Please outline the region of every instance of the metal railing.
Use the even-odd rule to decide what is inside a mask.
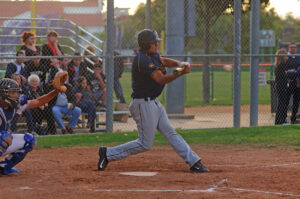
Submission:
[[[0,21],[8,20],[13,21],[41,21],[50,23],[51,22],[64,22],[69,24],[70,28],[63,26],[64,27],[54,26],[55,27],[49,26],[39,26],[35,27],[27,26],[18,26],[20,27],[14,26],[0,26],[0,29],[18,29],[29,30],[33,29],[40,30],[50,30],[50,29],[63,31],[67,31],[70,35],[66,36],[59,36],[59,39],[65,39],[71,42],[72,46],[62,43],[61,46],[70,49],[73,53],[80,50],[85,49],[83,43],[88,44],[92,46],[101,54],[103,53],[103,41],[98,38],[94,35],[89,32],[82,27],[69,20],[63,19],[41,18],[16,18],[4,17],[0,17]],[[0,38],[20,38],[21,35],[11,34],[12,35],[0,34]],[[16,42],[12,43],[1,43],[0,41],[0,46],[20,46],[22,45]],[[87,39],[80,35],[79,36],[79,32],[90,37],[93,41],[92,43]],[[37,35],[36,38],[44,39],[48,36],[44,35]],[[0,52],[0,55],[9,55],[12,53]],[[95,55],[97,54],[87,50],[90,54]]]

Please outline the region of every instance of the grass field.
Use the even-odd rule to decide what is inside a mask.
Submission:
[[[233,105],[233,72],[226,72],[218,70],[220,71],[215,71],[211,77],[213,84],[213,87],[211,83],[211,95],[212,99],[210,105]],[[186,79],[185,104],[186,107],[193,106],[198,106],[202,105],[202,72],[194,71],[190,74],[186,75]],[[250,103],[250,71],[243,71],[241,74],[241,104],[246,105]],[[124,72],[121,81],[123,88],[123,90],[127,103],[131,101],[131,95],[132,91],[131,86],[131,72]],[[270,104],[270,85],[259,86],[259,104]],[[165,104],[165,92],[159,98],[162,103]],[[270,74],[271,73],[267,72],[267,80],[270,79]]]
[[[300,127],[295,125],[289,126],[262,127],[242,128],[214,129],[192,130],[180,130],[178,131],[187,142],[191,144],[212,145],[240,145],[271,148],[281,146],[294,146],[300,149]],[[70,147],[79,146],[98,146],[103,145],[108,146],[112,146],[124,143],[136,139],[138,136],[136,132],[130,132],[126,133],[102,134],[77,135],[45,137],[38,137],[38,148]],[[166,140],[162,135],[157,133],[155,140],[154,145],[158,146],[168,144]]]
[[[232,72],[215,71],[213,74],[214,83],[213,100],[211,100],[210,105],[233,105],[233,79]],[[186,81],[185,102],[185,106],[197,106],[202,105],[202,72],[193,72],[190,74],[186,75]],[[241,104],[245,105],[250,103],[250,72],[245,71],[241,73]],[[131,75],[129,72],[125,72],[121,80],[122,85],[124,90],[124,95],[128,103],[130,101],[131,89]],[[259,104],[270,104],[270,85],[259,86]],[[163,93],[160,97],[161,102],[164,103],[165,94]],[[267,71],[267,81],[270,75]]]

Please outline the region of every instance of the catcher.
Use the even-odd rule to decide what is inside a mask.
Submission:
[[[20,171],[14,167],[24,159],[28,152],[32,150],[35,145],[36,141],[35,137],[31,134],[27,133],[23,134],[10,134],[8,130],[10,123],[16,113],[21,114],[24,110],[39,107],[49,102],[53,98],[60,92],[65,92],[66,90],[64,83],[68,77],[67,72],[62,72],[57,75],[53,81],[53,85],[55,89],[49,93],[42,96],[36,99],[27,101],[25,94],[18,97],[18,93],[20,89],[18,84],[14,80],[6,78],[0,79],[0,157],[5,156],[5,159],[0,162],[0,174],[7,175],[11,173],[19,173]]]

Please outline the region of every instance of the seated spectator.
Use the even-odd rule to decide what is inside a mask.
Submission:
[[[59,44],[58,43],[58,36],[59,36],[57,32],[51,29],[47,35],[47,39],[48,43],[43,45],[42,48],[42,55],[45,56],[62,56],[63,54],[63,53]],[[49,71],[51,67],[51,63],[50,59],[42,59],[41,61],[42,65],[46,68],[45,69],[47,73]]]
[[[85,65],[91,69],[93,68],[94,64],[97,64],[101,62],[99,59],[99,58],[94,57],[92,58],[84,58],[84,63],[87,64]],[[85,48],[82,53],[83,56],[96,55],[96,50],[92,45],[89,45],[85,46]]]
[[[104,81],[105,77],[102,72],[102,64],[100,63],[96,64],[95,64],[93,69],[94,73],[94,75],[92,75],[90,80],[91,86],[91,90],[95,100],[97,106],[100,105],[100,107],[105,107],[106,101],[106,86]]]
[[[88,113],[88,124],[91,133],[95,133],[95,128],[96,110],[96,106],[91,92],[87,87],[87,81],[85,77],[81,76],[78,79],[78,84],[73,88],[76,98],[76,104],[80,107],[82,111]]]
[[[44,85],[46,78],[47,72],[45,68],[42,64],[40,59],[32,59],[34,60],[30,60],[28,64],[25,67],[24,72],[24,76],[27,78],[31,75],[35,74],[39,76],[41,84]],[[37,53],[34,53],[34,56],[41,56]]]
[[[77,125],[78,119],[81,114],[81,110],[80,108],[75,106],[75,96],[73,92],[72,93],[72,88],[67,84],[64,85],[68,88],[67,89],[66,93],[60,93],[51,101],[50,101],[49,105],[51,108],[53,115],[55,119],[62,131],[62,134],[69,133],[73,134],[73,128]],[[69,121],[69,125],[65,127],[65,125],[62,118],[63,114],[67,117]]]
[[[11,79],[15,80],[20,86],[21,88],[19,95],[19,99],[21,102],[24,98],[25,101],[27,98],[27,89],[25,85],[23,84],[21,84],[21,77],[19,74],[15,73],[13,75],[12,73]],[[35,132],[33,119],[31,110],[25,110],[22,114],[25,116],[27,125],[27,130],[29,133],[36,134]],[[17,123],[19,119],[22,116],[17,113],[16,113],[11,123],[10,130],[13,132],[11,133],[16,133],[17,131]]]
[[[69,83],[73,85],[73,86],[76,85],[76,81],[78,80],[79,76],[83,76],[86,77],[87,81],[88,80],[92,79],[90,77],[92,73],[92,71],[88,71],[86,64],[83,62],[82,58],[73,58],[71,62],[69,63],[68,67]],[[73,54],[76,56],[80,56],[80,54],[78,53]]]
[[[56,131],[55,122],[51,111],[47,104],[46,104],[38,108],[32,109],[31,110],[32,114],[34,123],[34,125],[39,125],[35,128],[37,133],[40,135],[51,134],[56,134]],[[36,99],[41,96],[45,94],[46,94],[43,89],[40,85],[40,81],[39,76],[38,76],[34,74],[29,76],[28,81],[29,87],[27,92],[28,94],[27,96],[29,100]],[[42,125],[42,121],[44,118],[47,122],[47,128],[46,128]]]
[[[22,81],[21,77],[23,77],[19,74],[16,73],[12,74],[11,79],[15,80],[19,85],[20,89],[20,92],[18,93],[23,94],[27,96],[28,92],[27,94],[28,89],[28,85],[27,84],[23,84]],[[26,81],[27,83],[27,78]]]
[[[48,81],[49,82],[51,82],[54,78],[57,73],[58,72],[67,71],[68,69],[68,65],[69,63],[68,58],[64,58],[62,59],[50,59],[51,61],[51,66],[52,66],[49,72]]]
[[[21,47],[21,50],[24,50],[26,56],[35,56],[35,54],[41,54],[41,48],[35,45],[36,34],[34,32],[24,31],[21,36],[21,40],[23,44]],[[26,65],[28,64],[30,60],[29,60],[25,62],[25,66]]]
[[[61,58],[63,59],[59,59],[60,63],[60,66],[63,71],[68,71],[69,59],[67,58]]]
[[[51,86],[52,82],[52,81],[58,72],[62,72],[63,71],[60,60],[58,59],[50,59],[51,63],[51,67],[49,71],[48,82]]]
[[[21,81],[25,84],[27,81],[25,77],[24,76],[24,72],[25,68],[24,61],[26,61],[22,58],[17,58],[16,60],[8,64],[6,69],[5,78],[11,78],[13,73],[20,74]],[[19,50],[16,54],[16,56],[25,56],[25,51],[23,50]]]

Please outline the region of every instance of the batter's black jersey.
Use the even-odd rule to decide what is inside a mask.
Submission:
[[[158,53],[152,54],[146,54],[141,51],[139,51],[139,52],[134,59],[132,66],[132,86],[133,92],[131,96],[133,98],[146,98],[148,97],[155,98],[159,96],[163,90],[164,86],[158,83],[153,79],[151,78],[151,74],[156,70],[161,69],[162,65],[162,63],[160,59],[160,55]],[[162,71],[164,74],[166,73],[163,69]]]

